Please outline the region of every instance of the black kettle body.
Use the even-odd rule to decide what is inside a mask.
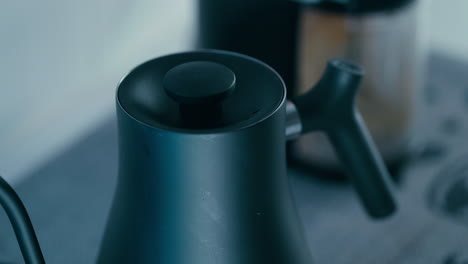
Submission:
[[[236,128],[223,127],[208,129],[186,129],[183,124],[168,128],[162,128],[161,124],[149,125],[136,119],[139,109],[130,105],[133,96],[138,96],[143,76],[156,87],[160,82],[157,78],[160,62],[156,60],[146,63],[133,71],[139,77],[134,79],[130,76],[121,83],[117,100],[119,136],[119,181],[98,263],[123,263],[200,264],[215,263],[219,264],[256,263],[310,263],[310,258],[294,208],[286,175],[284,134],[285,120],[285,89],[278,89],[267,107],[269,112],[260,111],[249,116],[252,122],[240,120]],[[281,79],[270,71],[257,72],[257,78],[268,79],[266,86],[258,88],[267,92],[269,86],[283,86]],[[244,82],[242,73],[236,72],[238,86]],[[205,60],[216,56],[200,53],[199,57]],[[250,107],[244,100],[245,105],[238,105],[239,108]],[[253,67],[265,67],[259,63]]]
[[[302,127],[297,132],[305,132],[323,128],[334,140],[335,146],[348,167],[363,201],[370,214],[377,217],[387,216],[395,209],[389,190],[386,172],[363,128],[353,107],[354,93],[359,83],[361,71],[357,66],[343,61],[331,62],[314,93],[296,98],[294,102],[286,101],[286,88],[280,76],[269,66],[253,58],[233,52],[207,50],[169,55],[149,61],[139,66],[123,79],[117,93],[120,156],[119,181],[98,263],[131,263],[190,264],[282,263],[301,264],[310,263],[311,259],[295,209],[287,178],[285,145],[286,139],[297,126]]]
[[[122,263],[195,264],[269,264],[273,263],[306,264],[312,261],[296,211],[287,178],[285,144],[286,140],[314,130],[322,130],[329,136],[369,215],[376,218],[387,217],[396,209],[388,174],[355,106],[355,95],[363,74],[358,66],[344,60],[330,60],[322,78],[311,91],[290,101],[286,101],[286,88],[280,76],[269,66],[253,58],[237,53],[213,50],[203,50],[169,55],[153,59],[133,69],[120,83],[117,92],[117,110],[119,137],[119,169],[118,182],[113,203],[97,260],[98,264]],[[27,264],[45,263],[31,223],[24,207],[13,189],[0,176],[0,202],[10,218]]]
[[[220,264],[257,263],[310,263],[307,245],[303,239],[302,232],[290,195],[285,166],[285,145],[277,143],[284,141],[285,109],[284,99],[275,112],[263,120],[244,129],[215,134],[187,134],[156,129],[136,121],[120,107],[118,112],[120,155],[120,172],[117,190],[98,263],[128,263],[195,264],[216,263]]]

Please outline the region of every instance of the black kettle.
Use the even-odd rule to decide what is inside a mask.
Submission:
[[[309,93],[287,102],[285,86],[280,76],[269,66],[251,57],[231,52],[212,50],[203,50],[170,55],[150,60],[133,69],[119,84],[116,97],[119,135],[119,174],[118,183],[97,263],[220,264],[282,263],[301,264],[311,263],[311,258],[303,236],[288,185],[285,148],[286,139],[315,130],[324,130],[333,143],[369,214],[377,218],[389,216],[396,208],[387,171],[366,130],[353,101],[363,73],[362,69],[352,63],[338,59],[330,60],[322,78]],[[10,217],[26,263],[45,263],[30,221],[22,203],[11,187],[0,177],[0,201]]]

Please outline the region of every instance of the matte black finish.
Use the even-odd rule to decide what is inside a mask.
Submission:
[[[129,263],[190,264],[279,263],[303,264],[311,262],[306,242],[303,238],[301,226],[297,219],[286,173],[285,140],[285,87],[280,78],[271,68],[257,60],[235,53],[216,51],[199,51],[172,55],[150,61],[138,67],[125,78],[119,86],[117,94],[117,110],[119,130],[119,180],[113,205],[99,256],[98,263]],[[241,124],[235,122],[219,128],[185,128],[145,120],[140,109],[133,105],[142,103],[131,99],[143,98],[137,93],[149,94],[148,89],[161,90],[160,82],[154,75],[162,65],[173,65],[166,70],[173,69],[175,62],[183,65],[194,59],[221,63],[232,69],[238,79],[236,91],[247,91],[246,87],[256,87],[249,92],[254,96],[261,93],[265,82],[270,83],[262,101],[257,101],[260,116],[251,116]],[[364,162],[380,162],[377,157],[354,158],[351,154],[357,148],[364,147],[363,155],[378,155],[374,152],[366,152],[369,138],[362,136],[362,127],[353,130],[351,125],[345,127],[349,134],[341,135],[341,127],[331,125],[340,120],[330,116],[322,117],[314,106],[317,100],[333,100],[322,105],[338,106],[332,113],[350,115],[352,109],[336,104],[339,100],[353,105],[355,91],[362,73],[359,67],[338,60],[332,61],[322,84],[338,90],[319,97],[309,98],[310,94],[297,99],[306,130],[321,128],[336,134],[332,134],[346,164],[356,162],[350,166],[351,172],[363,175],[352,175],[371,215],[381,217],[389,214],[395,209],[386,185],[377,186],[376,190],[382,193],[373,192],[374,185],[385,181],[378,178],[388,176],[380,170],[366,171],[366,168],[380,165],[369,165]],[[251,74],[249,79],[243,79],[246,72]],[[342,120],[355,121],[346,117],[338,117]],[[370,196],[376,200],[369,203]],[[242,99],[249,101],[248,95]],[[160,100],[173,100],[168,97]],[[355,141],[354,136],[361,137]]]
[[[232,94],[235,88],[236,78],[235,74],[228,68],[222,64],[206,61],[195,61],[184,63],[174,67],[165,74],[163,81],[163,87],[169,97],[176,101],[179,105],[180,116],[185,127],[190,128],[208,128],[217,126],[221,121],[223,117],[223,111],[222,100]]]
[[[117,90],[117,112],[119,132],[119,174],[117,188],[98,259],[99,264],[121,263],[196,264],[268,264],[272,263],[309,264],[311,260],[290,192],[286,169],[285,141],[286,127],[286,92],[284,84],[278,74],[267,65],[255,59],[237,53],[218,51],[199,51],[171,55],[149,61],[137,67],[122,80]],[[323,78],[312,91],[294,100],[303,124],[304,132],[322,128],[328,133],[339,155],[347,166],[366,207],[371,215],[377,217],[387,216],[395,209],[386,171],[354,107],[354,97],[363,71],[355,65],[341,60],[331,60]],[[246,103],[259,109],[240,121],[232,117],[223,127],[190,127],[157,119],[168,105],[188,104],[197,105],[220,103],[213,100],[213,96],[219,100],[227,96],[223,102]],[[26,262],[34,264],[44,263],[38,242],[25,208],[12,188],[0,176],[0,201],[10,218]],[[186,76],[199,68],[211,73],[221,71],[222,78],[214,77],[213,83],[204,77],[200,79]],[[232,80],[236,80],[238,85],[232,93]],[[147,102],[159,102],[162,106],[153,106]],[[239,117],[244,113],[232,110]],[[186,84],[178,82],[177,74]],[[188,87],[195,89],[207,89],[195,92]],[[184,118],[180,111],[176,116]],[[225,105],[227,111],[233,106]],[[236,78],[232,79],[231,69]]]
[[[200,48],[219,49],[233,51],[248,55],[262,60],[274,68],[283,78],[287,87],[294,87],[295,83],[297,24],[299,5],[288,0],[198,0],[198,40],[196,45]]]
[[[22,202],[12,187],[0,176],[0,203],[5,210],[12,225],[26,264],[43,264],[45,263],[34,229],[27,212]]]
[[[364,72],[358,65],[342,60],[335,59],[329,61],[325,72],[321,80],[307,94],[291,99],[295,102],[301,118],[304,133],[315,130],[322,130],[326,132],[332,143],[345,169],[345,173],[352,179],[364,205],[370,215],[377,218],[386,217],[397,209],[393,197],[389,174],[367,130],[355,104],[355,96]]]
[[[163,85],[165,90],[171,98],[182,104],[214,104],[219,102],[233,92],[235,85],[235,74],[228,68],[222,64],[206,61],[194,61],[181,64],[168,71],[163,80]]]
[[[236,264],[285,263],[310,264],[311,260],[293,204],[286,175],[284,136],[285,117],[284,100],[275,112],[262,121],[242,129],[216,133],[196,133],[171,131],[145,125],[129,115],[118,101],[119,148],[119,180],[115,198],[104,238],[98,263],[147,263],[170,264]]]
[[[291,263],[306,264],[311,260],[294,207],[286,175],[285,152],[285,89],[280,77],[266,65],[256,60],[239,54],[216,51],[202,51],[178,54],[149,61],[130,73],[120,84],[117,95],[117,110],[119,130],[119,180],[98,263],[204,264],[208,263],[227,264]],[[236,102],[236,108],[247,107],[253,98],[259,111],[240,123],[236,122],[220,128],[185,128],[141,120],[141,113],[126,96],[139,91],[141,84],[151,82],[147,89],[162,89],[158,80],[154,78],[154,72],[163,64],[181,64],[200,59],[214,61],[228,66],[235,72],[237,85],[235,91],[226,101],[237,93],[249,92]],[[132,98],[141,98],[134,94]]]
[[[120,87],[132,87],[119,90],[118,97],[123,107],[136,119],[148,125],[160,128],[187,132],[228,131],[245,127],[260,121],[275,111],[283,101],[286,93],[282,79],[266,64],[250,57],[236,53],[208,50],[194,52],[188,52],[164,56],[148,61],[137,67],[122,82]],[[212,102],[207,104],[206,99],[198,100],[199,104],[187,104],[194,99],[169,96],[167,91],[181,85],[176,79],[170,77],[171,73],[191,71],[180,67],[182,65],[199,65],[200,61],[204,61],[204,67],[208,72],[207,76],[211,76],[214,80],[196,80],[194,86],[188,85],[187,91],[196,86],[201,89],[220,90],[220,97],[214,96],[219,105],[213,108]],[[210,74],[214,70],[223,72],[226,77],[220,78]],[[235,77],[235,87],[230,86],[233,73]],[[205,67],[207,62],[218,65],[218,67]],[[180,76],[182,80],[193,82],[186,76]],[[221,88],[208,87],[214,84],[221,84]],[[212,93],[208,91],[197,91],[202,95]],[[212,101],[213,97],[209,96],[208,101]],[[165,80],[170,87],[165,87]],[[230,79],[226,83],[225,78]]]

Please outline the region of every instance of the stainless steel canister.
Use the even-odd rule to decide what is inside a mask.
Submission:
[[[313,5],[304,5],[299,9],[296,60],[296,84],[292,92],[295,96],[311,89],[311,84],[317,81],[322,73],[323,66],[330,57],[346,58],[359,64],[365,69],[366,73],[358,98],[358,106],[380,151],[388,165],[398,164],[406,155],[410,149],[410,132],[414,119],[415,108],[418,98],[418,92],[421,87],[425,53],[423,25],[424,9],[422,1],[412,1],[396,8],[373,12],[355,13],[319,8]],[[289,150],[293,159],[304,164],[335,170],[339,167],[338,161],[325,135],[319,133],[305,135],[292,143]]]
[[[412,0],[267,0],[253,1],[249,0],[199,0],[198,19],[198,47],[229,50],[244,53],[266,62],[279,72],[285,81],[288,91],[288,97],[299,95],[311,89],[322,73],[328,59],[333,58],[343,58],[361,65],[366,71],[363,86],[358,95],[358,105],[377,145],[387,164],[394,164],[403,159],[410,148],[409,132],[413,123],[415,104],[421,83],[424,61],[424,35],[422,23],[424,16],[424,1]],[[319,134],[307,134],[289,145],[288,153],[291,159],[300,163],[337,171],[340,167],[326,136]]]

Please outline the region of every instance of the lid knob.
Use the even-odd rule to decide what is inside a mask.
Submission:
[[[193,61],[178,65],[169,70],[164,77],[163,84],[166,94],[179,104],[179,111],[183,127],[194,129],[199,128],[212,128],[222,125],[222,101],[234,91],[236,80],[235,73],[227,67],[218,63],[207,61]]]
[[[169,70],[164,77],[163,85],[167,95],[180,104],[214,104],[218,103],[232,93],[235,87],[236,79],[234,72],[227,67],[218,63],[207,61],[194,61],[178,65]]]

